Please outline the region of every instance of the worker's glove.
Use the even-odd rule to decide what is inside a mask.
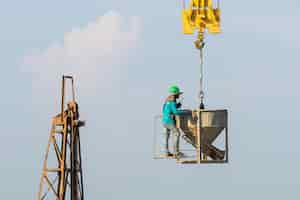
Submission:
[[[176,108],[180,108],[182,105],[180,102],[176,104]]]

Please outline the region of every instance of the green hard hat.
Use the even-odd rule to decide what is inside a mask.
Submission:
[[[182,92],[180,92],[180,90],[178,86],[174,85],[170,87],[169,88],[169,93],[174,94],[182,94]]]

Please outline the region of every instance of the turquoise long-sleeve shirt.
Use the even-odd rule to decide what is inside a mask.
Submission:
[[[174,101],[168,101],[164,104],[163,109],[163,115],[162,122],[165,124],[175,124],[175,121],[171,115],[178,115],[184,113],[184,111],[182,110],[177,109],[176,106],[176,102]]]

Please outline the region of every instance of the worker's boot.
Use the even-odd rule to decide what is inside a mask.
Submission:
[[[166,153],[166,157],[173,157],[174,155],[168,151]]]

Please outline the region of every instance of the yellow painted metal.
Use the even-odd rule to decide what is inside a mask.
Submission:
[[[186,34],[192,34],[197,30],[198,33],[204,33],[206,29],[209,33],[216,34],[221,32],[220,23],[221,19],[220,18],[220,10],[219,5],[213,5],[213,0],[191,0],[190,4],[188,8],[184,8],[182,12],[182,17],[183,33]]]

